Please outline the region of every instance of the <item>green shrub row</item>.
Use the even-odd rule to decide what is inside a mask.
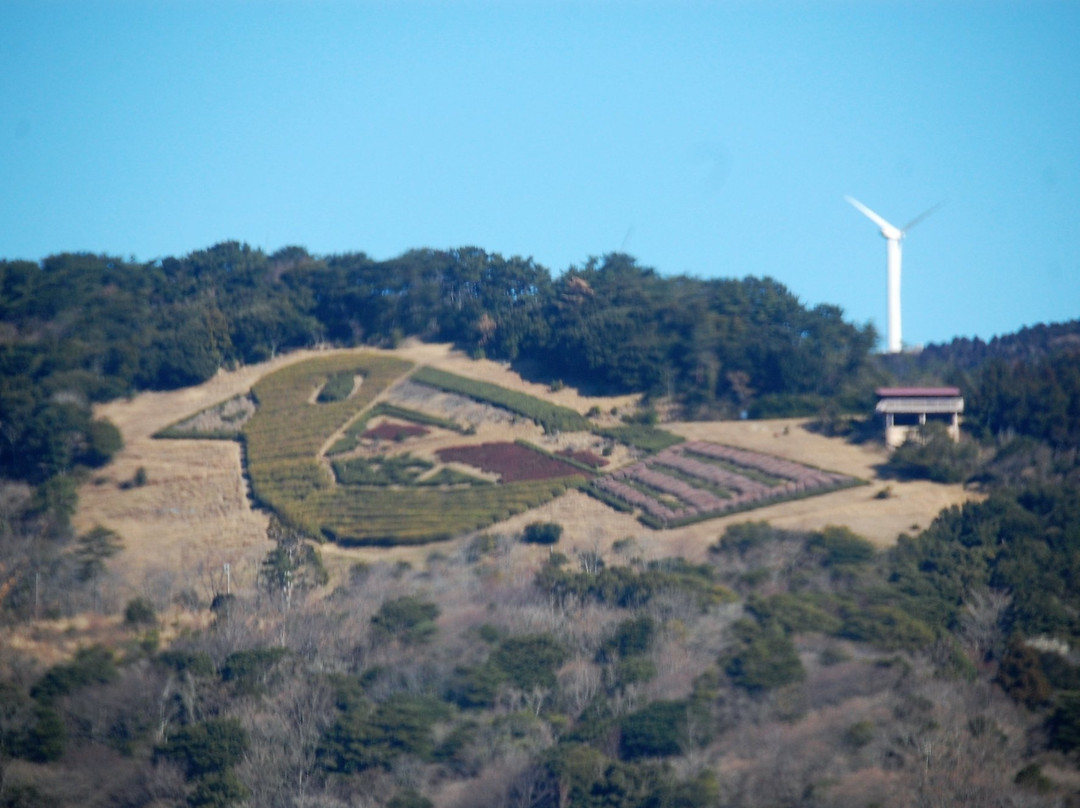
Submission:
[[[332,483],[326,470],[316,459],[308,458],[249,465],[249,478],[253,500],[262,505],[273,508],[279,508],[290,502],[305,500],[317,491],[329,487]]]
[[[373,414],[380,415],[385,415],[402,419],[413,423],[441,428],[464,434],[468,429],[453,421],[416,410],[380,401],[372,410]]]
[[[628,424],[620,426],[611,427],[595,430],[599,434],[612,440],[629,445],[640,450],[650,453],[654,453],[683,442],[684,438],[662,429],[646,424]]]
[[[594,485],[590,484],[580,489],[585,493],[616,511],[624,513],[633,513],[634,507],[624,500],[620,498],[608,493]]]
[[[381,456],[374,458],[354,458],[343,461],[334,461],[333,466],[339,485],[364,485],[379,486],[416,484],[416,477],[435,466],[431,461],[406,454],[392,456]]]
[[[318,492],[300,505],[294,515],[309,531],[313,530],[338,543],[353,545],[384,545],[426,543],[468,531],[480,529],[545,503],[565,492],[567,488],[582,485],[581,477],[574,477],[449,489],[431,487],[375,488],[358,489],[336,488]]]
[[[691,450],[686,452],[687,456],[698,462],[714,466],[770,487],[783,485],[789,482],[787,478],[771,475],[759,469],[746,465],[742,465],[707,455],[695,453]],[[665,468],[665,473],[670,473],[669,469]]]

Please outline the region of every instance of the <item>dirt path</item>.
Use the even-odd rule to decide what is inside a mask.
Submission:
[[[150,436],[167,425],[247,390],[267,372],[326,352],[301,351],[261,364],[221,373],[199,387],[165,393],[149,393],[99,406],[96,414],[109,418],[123,433],[126,445],[111,464],[80,490],[80,505],[74,521],[80,532],[100,523],[119,532],[126,549],[111,563],[136,592],[150,580],[168,572],[181,586],[203,587],[229,563],[236,586],[250,586],[270,545],[265,536],[267,515],[251,508],[242,474],[239,444],[226,441],[155,440]],[[490,532],[517,532],[531,521],[557,521],[565,526],[563,546],[605,550],[616,540],[632,537],[646,555],[680,554],[700,559],[729,523],[765,519],[780,527],[806,530],[840,523],[884,547],[903,532],[925,527],[941,509],[971,497],[960,487],[921,482],[889,483],[891,497],[874,498],[885,486],[873,468],[885,459],[884,449],[859,447],[808,432],[799,421],[674,423],[665,427],[690,439],[704,439],[765,452],[867,480],[870,485],[772,506],[669,531],[654,531],[576,491],[533,511],[490,527]],[[552,394],[545,386],[525,382],[504,365],[484,360],[473,361],[443,345],[410,343],[393,352],[397,356],[556,401],[583,413],[595,405],[605,412],[632,405],[637,397],[600,398],[583,396],[567,388]],[[424,559],[435,547],[392,550],[342,551],[327,547],[326,555],[343,563],[357,557]],[[477,431],[486,440],[528,437],[542,444],[546,439],[531,425],[492,424]],[[149,483],[141,487],[124,487],[142,467]]]

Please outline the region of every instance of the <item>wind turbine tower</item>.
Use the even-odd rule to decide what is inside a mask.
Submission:
[[[922,213],[902,228],[898,228],[851,196],[845,196],[846,200],[878,226],[882,235],[887,241],[888,297],[887,352],[892,353],[899,353],[902,349],[900,291],[901,271],[901,241],[912,228],[940,207],[940,203]]]

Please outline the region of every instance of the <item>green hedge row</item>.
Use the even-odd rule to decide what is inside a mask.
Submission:
[[[629,445],[646,452],[654,453],[683,442],[684,438],[656,427],[645,424],[629,424],[621,426],[612,427],[596,430],[597,433],[612,440]]]
[[[579,413],[569,408],[554,404],[526,394],[509,390],[494,384],[478,381],[424,366],[412,375],[413,380],[445,391],[462,395],[478,401],[494,405],[531,419],[544,428],[547,433],[558,432],[590,431],[592,427],[590,421]]]

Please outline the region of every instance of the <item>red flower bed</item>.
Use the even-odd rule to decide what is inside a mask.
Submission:
[[[502,483],[557,478],[575,475],[588,476],[585,471],[515,443],[498,442],[442,449],[436,453],[443,462],[461,462],[500,475]]]
[[[581,464],[589,466],[595,469],[601,468],[608,465],[609,461],[588,450],[576,451],[569,449],[560,450],[555,454],[569,458]]]
[[[376,427],[366,430],[361,437],[368,439],[376,439],[398,441],[410,437],[427,435],[429,430],[422,426],[415,424],[407,424],[385,421]]]

